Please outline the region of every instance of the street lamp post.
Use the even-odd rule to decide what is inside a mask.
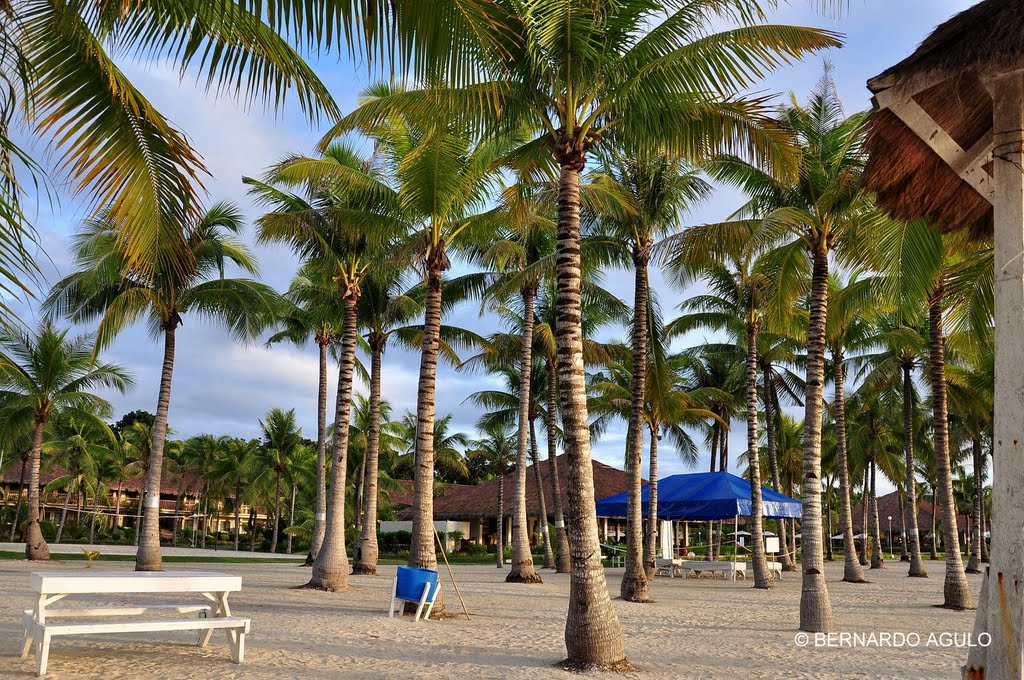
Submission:
[[[893,555],[892,532],[892,526],[891,528],[892,520],[891,514],[888,518],[888,533],[890,553],[890,557],[894,556]]]

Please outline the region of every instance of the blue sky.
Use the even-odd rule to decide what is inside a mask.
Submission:
[[[315,437],[317,368],[315,348],[244,346],[233,342],[223,330],[187,317],[179,333],[170,418],[176,437],[206,433],[257,436],[259,419],[272,407],[295,408],[306,436]],[[228,98],[215,98],[188,80],[181,82],[171,66],[124,64],[135,83],[167,117],[188,134],[213,175],[205,182],[210,201],[236,200],[251,220],[258,215],[245,193],[241,175],[256,175],[288,152],[310,152],[326,125],[313,128],[294,105],[276,113],[241,108]],[[870,106],[865,81],[909,54],[936,25],[973,3],[969,0],[853,0],[840,20],[823,16],[802,0],[794,0],[774,14],[772,22],[829,28],[845,35],[846,46],[789,67],[768,79],[758,91],[783,95],[791,91],[803,100],[819,78],[825,58],[834,65],[834,76],[848,114]],[[106,353],[106,359],[124,364],[135,376],[136,386],[128,395],[111,395],[117,415],[138,408],[154,411],[162,349],[140,326],[123,334]],[[59,185],[57,206],[41,200],[34,219],[42,235],[50,281],[68,272],[67,240],[85,214]],[[438,384],[438,414],[454,413],[456,428],[472,433],[477,411],[463,402],[469,393],[486,387],[487,378],[441,368]],[[394,347],[386,355],[383,390],[396,415],[415,408],[418,356]],[[352,110],[360,90],[370,82],[365,72],[335,56],[324,56],[313,63],[343,111]],[[265,282],[284,290],[297,267],[295,259],[283,249],[256,248]],[[739,196],[724,189],[685,218],[686,225],[722,219],[738,204]],[[594,447],[594,458],[622,467],[625,425],[608,432]],[[495,318],[479,318],[476,304],[457,309],[451,321],[486,334],[497,329]],[[666,286],[656,272],[652,279],[667,317],[686,293]],[[609,272],[607,285],[624,300],[632,300],[632,278],[628,272]],[[667,446],[660,447],[661,476],[686,471]],[[738,422],[734,425],[729,449],[735,453],[745,450],[744,427]],[[37,316],[31,308],[24,313],[27,321]],[[707,469],[706,451],[697,469]],[[624,336],[624,330],[612,328],[611,335]],[[696,335],[690,345],[704,340]]]

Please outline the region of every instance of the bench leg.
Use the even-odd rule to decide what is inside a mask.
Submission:
[[[34,619],[31,618],[31,615],[26,615],[23,621],[23,625],[24,631],[22,649],[19,657],[23,659],[27,658],[35,640],[35,626]]]
[[[44,631],[41,638],[37,643],[37,676],[41,677],[45,675],[47,670],[49,649],[51,638],[50,634]]]
[[[429,595],[431,584],[429,583],[425,583],[423,592],[419,601],[415,617],[415,622],[419,621],[424,608],[427,597]],[[433,603],[431,601],[431,609]],[[428,612],[428,618],[429,616],[429,610]]]
[[[397,574],[393,582],[393,587],[391,597],[390,609],[389,614],[389,618],[393,618],[395,611],[395,606],[397,590]]]
[[[244,656],[245,634],[243,631],[238,631],[235,636],[235,641],[231,646],[232,661],[237,664],[242,663]]]

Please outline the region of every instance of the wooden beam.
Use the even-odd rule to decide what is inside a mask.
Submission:
[[[969,184],[983,197],[991,203],[993,199],[993,190],[991,178],[982,167],[991,155],[992,143],[991,133],[974,145],[970,151],[966,151],[918,104],[914,100],[910,99],[887,107],[896,115],[964,180]]]

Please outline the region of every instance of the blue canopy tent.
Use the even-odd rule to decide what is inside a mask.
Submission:
[[[727,472],[710,472],[675,475],[658,481],[658,519],[665,521],[712,521],[734,519],[734,537],[738,532],[738,517],[751,515],[751,486],[749,481]],[[801,514],[801,503],[797,500],[761,486],[763,518],[799,518]],[[627,512],[627,491],[596,501],[597,515],[601,517],[625,517]],[[643,485],[642,490],[643,517],[649,517],[649,485]]]
[[[751,514],[751,489],[749,481],[727,472],[710,472],[675,475],[658,481],[658,518],[664,520],[703,521],[728,519]],[[801,502],[762,486],[763,516],[767,518],[799,518],[801,514]],[[616,495],[597,501],[597,515],[605,517],[626,517],[627,491]],[[642,487],[643,516],[649,517],[649,484]]]

